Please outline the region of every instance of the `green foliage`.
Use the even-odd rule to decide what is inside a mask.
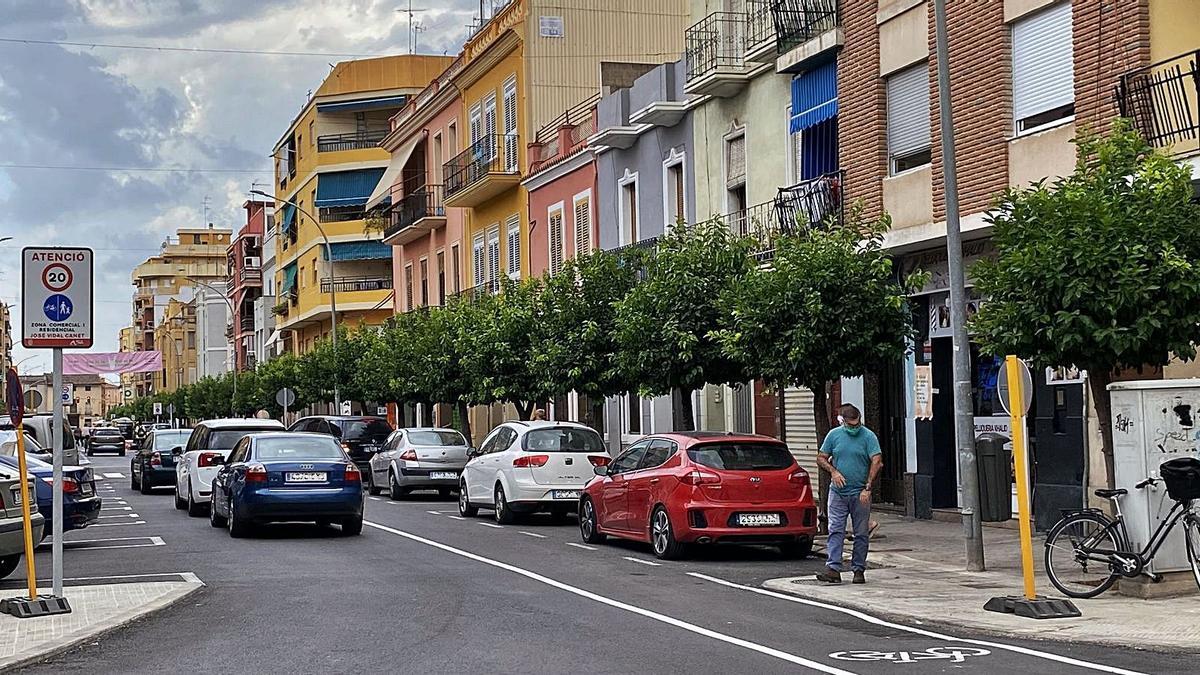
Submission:
[[[539,346],[537,336],[541,326],[539,298],[543,287],[541,280],[530,279],[517,282],[504,280],[501,294],[481,297],[464,310],[469,323],[460,323],[458,335],[464,344],[464,367],[468,378],[473,383],[471,399],[477,403],[510,402],[526,417],[533,402],[546,400],[559,391],[544,386],[548,383],[537,377],[534,367],[534,355]]]

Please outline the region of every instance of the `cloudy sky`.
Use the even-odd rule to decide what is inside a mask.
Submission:
[[[255,180],[265,190],[271,180],[269,156],[273,144],[334,63],[350,57],[406,53],[408,46],[406,0],[0,0],[0,237],[14,237],[0,246],[0,302],[19,303],[19,248],[29,245],[87,245],[96,249],[96,351],[116,351],[118,330],[130,321],[132,289],[129,272],[180,226],[202,226],[204,197],[209,197],[211,222],[236,229],[242,217],[240,207]],[[431,8],[420,14],[419,52],[456,54],[480,0],[418,0],[412,5]],[[131,46],[305,52],[316,55],[242,54],[167,51],[67,45],[62,42]],[[49,370],[49,352],[24,350],[14,347],[15,360],[28,359],[20,372]],[[19,311],[15,308],[14,329],[19,343]],[[49,41],[57,44],[24,43],[12,40]]]

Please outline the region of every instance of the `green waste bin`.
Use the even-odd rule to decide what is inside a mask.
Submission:
[[[978,480],[980,492],[980,517],[983,522],[1000,522],[1009,520],[1012,516],[1012,451],[1007,446],[1012,442],[1008,437],[994,433],[984,433],[976,440]]]

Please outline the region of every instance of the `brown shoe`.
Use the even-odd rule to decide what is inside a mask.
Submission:
[[[866,583],[864,571],[858,570],[853,572],[853,577],[852,584],[864,584]]]
[[[821,582],[832,584],[841,584],[841,576],[839,571],[826,567],[824,571],[816,574],[816,579]]]

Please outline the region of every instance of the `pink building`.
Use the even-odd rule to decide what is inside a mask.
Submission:
[[[595,98],[591,98],[564,113],[537,131],[533,142],[528,145],[529,176],[523,183],[528,192],[530,226],[529,243],[529,267],[531,276],[541,276],[548,271],[553,275],[561,270],[566,261],[579,254],[591,252],[597,246],[599,234],[596,209],[596,176],[595,157],[585,140],[596,131]]]
[[[462,239],[464,210],[443,206],[442,164],[458,153],[463,132],[458,128],[461,106],[459,92],[448,82],[461,66],[461,59],[453,64],[390,120],[391,131],[381,145],[392,153],[392,159],[380,185],[390,185],[390,191],[373,196],[368,208],[391,200],[386,212],[388,220],[383,241],[393,246],[394,310],[398,313],[425,306],[445,304],[445,299],[463,290],[464,256]]]
[[[243,204],[246,214],[246,223],[238,232],[227,250],[228,293],[234,309],[230,330],[237,371],[252,369],[255,350],[255,302],[262,294],[263,284],[262,261],[262,249],[263,235],[274,208],[273,202],[249,200]]]

